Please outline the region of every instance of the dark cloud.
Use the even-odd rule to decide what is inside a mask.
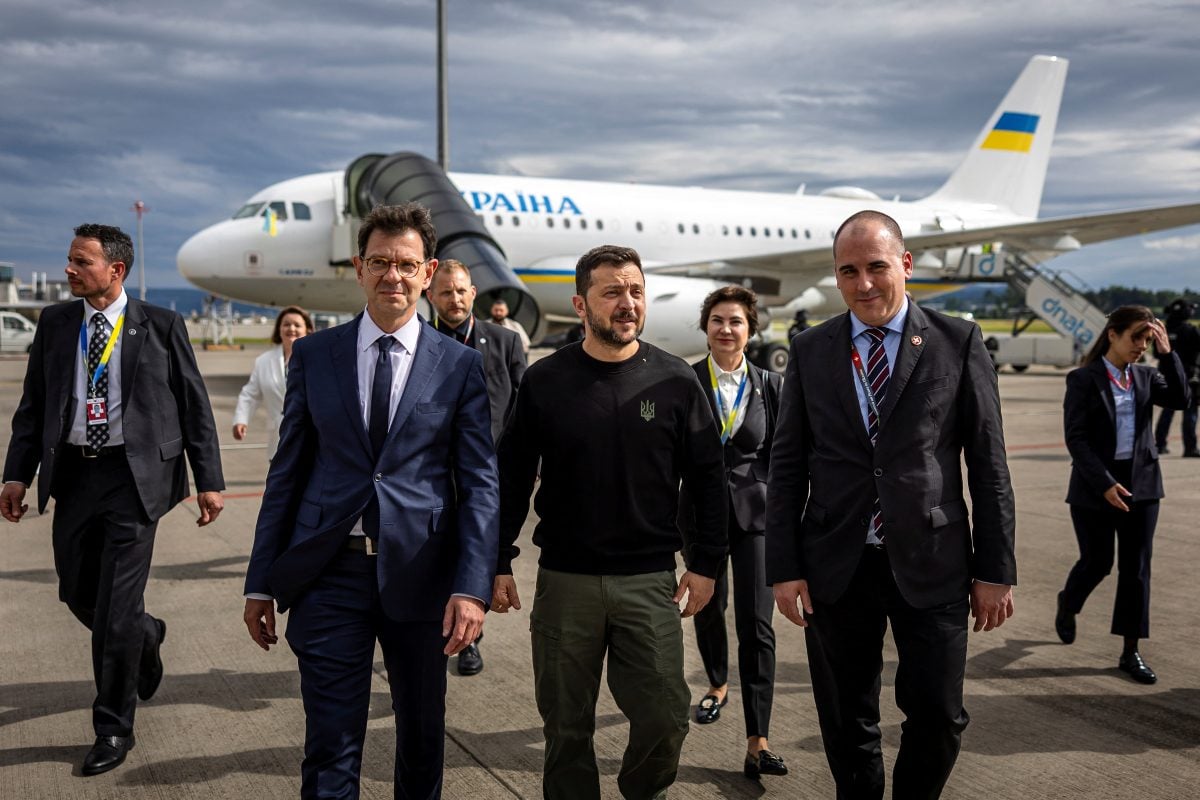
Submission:
[[[1072,59],[1042,214],[1061,214],[1191,200],[1200,181],[1200,113],[1194,103],[1200,9],[1188,3],[1104,1],[1087,6],[1025,2],[985,8],[976,3],[853,2],[830,4],[733,4],[711,0],[651,2],[454,1],[449,4],[453,165],[455,169],[782,191],[853,183],[909,199],[931,192],[945,179],[1029,56],[1040,51]],[[0,259],[18,262],[18,272],[60,268],[68,228],[87,218],[134,226],[130,206],[138,197],[148,202],[145,261],[156,284],[180,284],[173,253],[189,234],[231,212],[243,199],[269,183],[308,172],[342,168],[361,153],[405,149],[434,152],[434,6],[431,1],[355,0],[336,4],[307,0],[272,5],[164,0],[160,3],[7,0],[0,44]],[[1092,267],[1154,258],[1166,276],[1196,253],[1185,248],[1147,248],[1140,240],[1088,249]]]

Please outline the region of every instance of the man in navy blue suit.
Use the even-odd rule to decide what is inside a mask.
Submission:
[[[447,658],[478,638],[492,584],[498,549],[498,487],[487,390],[480,353],[438,333],[416,314],[416,304],[436,268],[436,234],[427,209],[412,203],[374,209],[361,224],[354,266],[366,298],[366,310],[353,321],[299,340],[290,359],[279,449],[271,463],[247,575],[245,619],[251,638],[265,650],[276,642],[274,608],[291,611],[286,637],[298,660],[307,725],[301,792],[302,798],[357,797],[376,640],[381,645],[396,715],[395,797],[436,799],[441,795]]]

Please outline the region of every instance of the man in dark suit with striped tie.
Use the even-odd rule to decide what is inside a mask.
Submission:
[[[994,629],[1013,613],[1015,516],[994,371],[976,324],[920,309],[905,296],[904,283],[912,275],[912,259],[896,221],[879,212],[865,211],[848,218],[834,236],[835,277],[850,312],[800,334],[792,342],[768,484],[767,569],[781,613],[805,630],[812,682],[827,758],[841,798],[881,798],[885,789],[878,714],[883,636],[890,621],[899,655],[895,700],[906,718],[893,774],[893,795],[906,798],[938,798],[953,768],[969,718],[962,704],[969,613],[975,617],[974,631]],[[968,520],[960,460],[965,457],[975,525]]]

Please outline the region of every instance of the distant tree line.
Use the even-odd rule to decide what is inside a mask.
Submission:
[[[1181,297],[1200,305],[1200,292],[1185,288],[1181,290],[1153,290],[1117,285],[1112,285],[1101,289],[1083,292],[1084,297],[1103,312],[1107,313],[1123,305],[1145,305],[1161,316],[1164,312],[1164,306]],[[1024,293],[1010,285],[1000,289],[987,291],[977,300],[952,296],[946,299],[943,307],[948,311],[969,311],[982,318],[1007,318],[1017,312],[1026,310]]]

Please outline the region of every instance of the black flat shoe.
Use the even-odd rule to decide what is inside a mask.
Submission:
[[[1061,641],[1065,644],[1072,644],[1076,638],[1076,615],[1066,610],[1065,604],[1064,593],[1060,592],[1057,597],[1057,608],[1055,620],[1055,629]]]
[[[133,749],[135,740],[132,734],[128,737],[114,736],[98,736],[95,743],[84,758],[81,770],[84,776],[93,776],[109,771],[123,763],[128,752]]]
[[[137,696],[143,701],[151,699],[158,689],[163,677],[164,669],[161,657],[161,647],[165,638],[166,626],[163,620],[154,618],[157,630],[157,640],[153,646],[144,649],[139,668],[137,687]]]
[[[765,749],[758,752],[757,757],[749,753],[746,754],[744,765],[744,773],[747,778],[756,779],[763,775],[783,776],[789,774],[783,758]]]
[[[695,712],[695,719],[698,724],[710,724],[718,720],[720,716],[720,710],[728,701],[728,694],[722,699],[718,700],[717,695],[709,694],[703,697],[701,701],[697,706]]]
[[[1120,670],[1129,674],[1132,679],[1142,684],[1154,684],[1157,680],[1157,676],[1153,671],[1144,661],[1138,652],[1134,651],[1131,655],[1121,655],[1118,665]]]

